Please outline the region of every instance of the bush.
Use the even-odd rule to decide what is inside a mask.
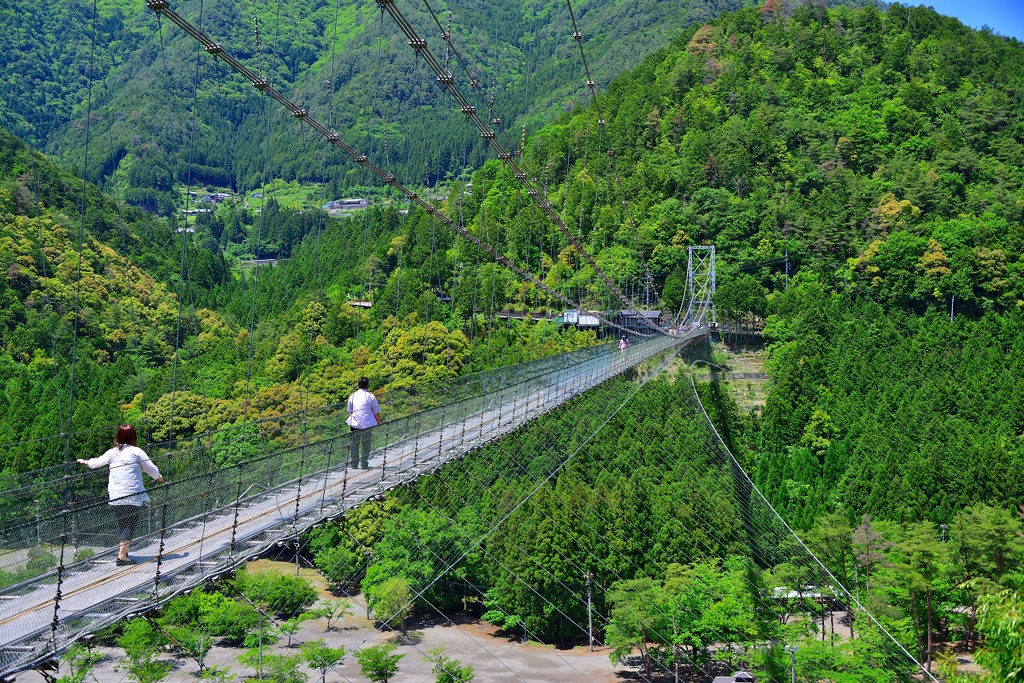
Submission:
[[[301,613],[315,602],[318,596],[317,591],[309,581],[301,577],[285,575],[272,571],[264,571],[252,573],[240,571],[235,580],[235,588],[255,604],[272,612],[280,618],[286,619]]]
[[[154,630],[151,624],[145,618],[137,617],[127,622],[123,627],[122,634],[117,641],[118,645],[122,648],[130,659],[145,660],[150,654],[158,649],[163,644],[164,639],[158,631]]]
[[[31,575],[38,575],[54,567],[58,564],[58,558],[51,554],[47,553],[28,560],[26,564],[26,571]]]
[[[334,586],[343,585],[354,580],[364,563],[364,559],[362,555],[354,552],[345,545],[340,545],[317,552],[314,558],[314,563],[326,579]]]
[[[226,601],[221,609],[216,614],[211,615],[209,624],[211,635],[222,637],[233,643],[243,643],[249,635],[259,629],[261,620],[260,615],[249,605],[241,602],[231,601]]]
[[[187,595],[182,595],[175,598],[165,608],[162,621],[172,625],[188,626],[194,624],[202,624],[209,627],[221,619],[222,612],[228,609],[233,601],[216,591],[208,592],[202,589],[197,589]]]

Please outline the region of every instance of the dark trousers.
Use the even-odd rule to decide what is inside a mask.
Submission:
[[[114,505],[113,508],[120,541],[130,541],[134,536],[140,515],[141,505],[127,505]]]
[[[350,468],[355,469],[359,468],[368,469],[368,456],[372,448],[372,428],[358,429],[350,426],[351,436],[350,463]]]

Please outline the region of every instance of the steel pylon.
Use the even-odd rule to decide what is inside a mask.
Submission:
[[[681,304],[676,324],[690,327],[717,326],[717,321],[714,300],[716,285],[716,254],[714,245],[689,246],[686,288],[686,297]]]

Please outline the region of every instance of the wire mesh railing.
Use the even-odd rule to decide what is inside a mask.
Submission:
[[[241,451],[251,457],[267,445],[292,445],[336,428],[339,414],[344,418],[344,404],[337,403],[306,410],[242,420],[205,432],[180,436],[172,441],[151,441],[145,437],[151,431],[169,431],[169,425],[157,424],[146,417],[138,427],[141,439],[147,442],[144,447],[163,472],[171,453],[192,454],[192,458],[179,458],[175,464],[177,468],[221,466],[226,458]],[[389,416],[402,416],[466,397],[477,396],[529,377],[576,364],[587,358],[607,352],[604,346],[595,346],[448,380],[398,387],[387,387],[379,396],[382,407]],[[34,516],[35,508],[59,505],[66,483],[64,463],[0,477],[0,529],[6,527],[19,517]],[[106,451],[118,426],[113,424],[77,431],[70,435],[58,434],[0,444],[0,461],[8,463],[39,460],[44,453],[63,452],[67,440],[73,457],[90,457]],[[104,473],[73,469],[70,475],[72,500],[102,496],[106,482]],[[244,448],[228,446],[240,442],[251,444]]]
[[[114,567],[118,526],[104,489],[106,470],[63,472],[63,467],[37,473],[32,479],[7,478],[0,524],[0,674],[12,672],[53,655],[79,636],[154,605],[281,542],[296,539],[305,529],[429,471],[522,425],[537,416],[656,355],[702,335],[700,329],[683,336],[651,338],[619,352],[607,344],[439,384],[389,391],[381,402],[391,418],[371,431],[369,469],[353,469],[353,439],[340,408],[239,424],[211,433],[148,447],[167,482],[150,490],[151,503],[142,508],[133,546],[137,566]]]
[[[214,430],[169,441],[150,443],[143,447],[168,480],[202,476],[242,460],[252,460],[271,450],[280,450],[315,441],[346,430],[344,404],[334,404],[320,408],[237,422]],[[87,470],[73,464],[69,473],[61,464],[30,472],[0,477],[0,533],[22,526],[27,529],[45,528],[59,511],[65,494],[70,504],[79,506],[106,499],[107,474],[105,470]],[[388,388],[379,396],[383,411],[391,419],[417,413],[449,403],[485,395],[525,379],[575,365],[608,352],[606,346],[596,346],[450,380],[398,388]],[[111,425],[100,430],[90,429],[70,435],[72,458],[97,456],[106,449],[117,426]],[[16,450],[46,442],[51,449],[63,449],[62,434],[38,440],[0,445],[0,450]],[[0,549],[10,544],[0,535]],[[0,559],[0,572],[5,569]]]

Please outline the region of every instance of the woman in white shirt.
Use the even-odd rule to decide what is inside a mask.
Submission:
[[[77,459],[78,463],[93,469],[109,465],[108,494],[118,527],[120,546],[116,565],[123,566],[135,564],[128,554],[129,545],[134,535],[142,505],[150,500],[143,484],[141,472],[144,471],[159,484],[164,481],[158,469],[143,450],[136,447],[137,433],[131,425],[122,425],[116,434],[113,447],[97,458],[89,459]]]
[[[368,469],[368,456],[372,446],[371,428],[380,424],[380,408],[376,397],[368,390],[369,382],[368,377],[361,377],[358,381],[358,390],[348,397],[347,410],[349,416],[346,422],[350,427],[351,437],[350,465],[351,469]]]

